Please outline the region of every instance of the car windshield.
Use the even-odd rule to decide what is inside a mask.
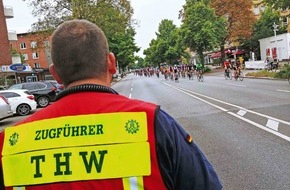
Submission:
[[[22,85],[20,84],[16,84],[12,86],[8,89],[11,90],[18,89],[22,89]]]

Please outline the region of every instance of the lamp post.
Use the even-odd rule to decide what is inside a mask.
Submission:
[[[276,31],[278,31],[278,26],[280,25],[278,25],[274,22],[273,26],[274,30],[273,28],[275,40],[275,45],[277,57],[277,61],[279,61],[279,54],[278,50],[277,43]]]

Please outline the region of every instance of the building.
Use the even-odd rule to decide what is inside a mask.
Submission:
[[[29,67],[32,68],[31,73],[23,72],[21,74],[21,81],[27,81],[28,78],[30,82],[31,81],[37,81],[49,79],[52,79],[48,69],[50,64],[51,64],[51,56],[49,44],[50,44],[50,36],[47,37],[43,35],[36,33],[19,33],[21,34],[17,34],[18,41],[9,42],[12,49],[20,55],[23,63]]]
[[[16,31],[8,31],[7,26],[6,19],[10,19],[14,17],[13,12],[13,8],[8,6],[4,6],[2,0],[0,0],[0,42],[0,85],[4,85],[7,86],[16,83],[31,81],[38,81],[52,78],[48,70],[48,68],[51,63],[49,47],[49,37],[46,41],[43,36],[41,38],[38,34],[24,33],[20,34],[16,34]],[[42,40],[43,41],[39,42],[40,38]]]
[[[253,4],[253,9],[254,15],[255,15],[257,19],[259,19],[262,13],[266,8],[267,7],[263,4],[263,0],[252,0]],[[280,12],[280,20],[283,25],[287,26],[287,29],[290,34],[290,9],[281,9],[279,10]]]
[[[277,59],[281,61],[286,60],[290,60],[290,33],[285,33],[279,35],[266,38],[262,39],[259,40],[260,44],[261,60],[266,60],[266,58]]]
[[[10,50],[10,48],[8,34],[6,22],[6,19],[13,18],[13,9],[10,7],[4,7],[2,0],[0,0],[0,39],[1,43],[0,48],[0,65],[8,65],[12,64],[12,60]]]

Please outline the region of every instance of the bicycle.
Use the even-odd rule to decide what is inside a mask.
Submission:
[[[189,80],[193,80],[193,71],[191,69],[188,73],[188,76]]]
[[[240,71],[235,72],[235,73],[234,77],[237,82],[238,78],[241,82],[242,80],[243,82],[244,76],[243,72],[239,70]]]
[[[201,70],[197,71],[197,78],[198,82],[203,82],[204,81],[203,72],[204,71]]]
[[[179,81],[179,74],[178,73],[174,73],[174,81],[178,83]]]
[[[232,74],[229,69],[227,69],[224,74],[225,79],[227,80],[228,79],[232,80]]]

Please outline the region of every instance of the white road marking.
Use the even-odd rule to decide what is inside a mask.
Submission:
[[[268,119],[266,126],[276,131],[278,131],[279,124],[280,123],[274,120]]]
[[[239,110],[237,114],[241,116],[243,116],[248,112],[244,110],[243,110]]]
[[[130,92],[129,97],[131,100],[132,95]]]
[[[290,93],[290,91],[286,90],[282,90],[278,89],[275,91],[284,92]]]
[[[229,114],[234,116],[242,120],[255,126],[266,131],[275,135],[290,142],[290,137],[287,136],[282,134],[267,127],[261,125],[255,122],[250,120],[238,115],[231,112],[228,112]]]
[[[245,85],[233,84],[227,83],[226,84],[234,86],[244,87],[248,87]]]
[[[289,122],[279,119],[266,115],[246,109],[242,107],[216,99],[211,97],[187,90],[182,88],[176,87],[173,86],[164,82],[163,81],[164,84],[181,92],[197,99],[206,103],[223,111],[244,121],[253,125],[257,127],[273,134],[286,140],[290,142],[290,137],[289,137],[278,132],[274,130],[275,129],[275,125],[274,122],[277,122],[279,125],[279,122],[288,125],[290,125],[290,122]],[[252,113],[260,116],[265,117],[269,120],[272,120],[270,127],[266,127],[255,122],[245,118],[240,115],[230,112],[226,109],[216,105],[201,98],[196,96],[194,95],[196,95],[210,99],[214,101],[218,102],[238,108],[243,111]]]

